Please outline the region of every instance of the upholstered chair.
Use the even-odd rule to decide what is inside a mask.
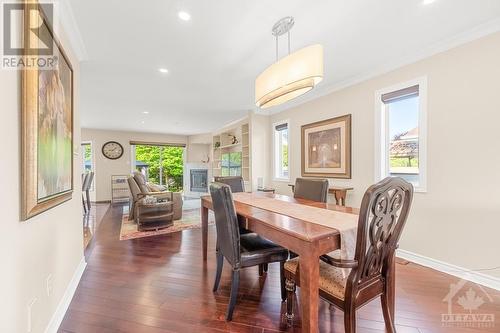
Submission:
[[[88,176],[84,185],[84,191],[85,193],[87,206],[89,211],[90,211],[91,207],[90,190],[93,182],[94,176],[94,172],[91,171],[87,173]]]
[[[132,201],[130,207],[131,207],[129,215],[131,220],[133,217],[133,213],[134,205],[137,200],[137,195],[133,195],[135,191],[141,194],[141,197],[144,197],[145,195],[154,196],[161,201],[173,201],[173,216],[174,220],[178,220],[182,218],[182,209],[183,203],[182,194],[178,192],[162,191],[152,191],[146,180],[145,176],[141,173],[137,171],[133,172],[133,176],[128,178],[131,193],[131,197]],[[130,182],[135,181],[135,185]]]
[[[394,304],[395,296],[392,291],[395,279],[393,267],[395,258],[395,252],[409,213],[413,194],[413,186],[401,178],[393,178],[389,177],[372,186],[366,191],[362,200],[358,222],[357,236],[355,254],[352,260],[342,259],[338,257],[322,257],[319,270],[319,296],[334,306],[344,311],[344,324],[346,333],[352,333],[356,331],[356,310],[375,298],[380,296],[384,319],[387,331],[392,333],[396,332],[394,322]],[[285,269],[287,296],[287,316],[290,321],[293,317],[293,308],[295,284],[298,285],[300,272],[298,257],[285,262]]]
[[[243,177],[239,176],[217,176],[215,177],[214,178],[215,182],[222,183],[228,185],[231,189],[231,193],[245,192],[245,189]],[[240,229],[240,233],[248,233],[251,232],[241,226],[244,223],[240,223]]]
[[[85,213],[86,215],[89,210],[88,205],[86,202],[85,196],[86,190],[85,190],[87,186],[89,179],[89,173],[85,172],[86,173],[82,173],[82,203],[84,211],[84,215]]]
[[[215,182],[226,184],[231,188],[232,193],[243,192],[245,192],[245,189],[243,177],[239,176],[217,176],[219,177],[214,177]]]
[[[210,188],[216,224],[217,241],[216,246],[217,268],[213,291],[217,291],[221,277],[224,259],[225,258],[232,267],[232,275],[231,290],[229,304],[226,315],[226,320],[231,321],[238,293],[240,273],[240,270],[247,267],[276,262],[280,262],[280,267],[282,291],[282,300],[284,300],[286,295],[284,285],[283,265],[288,257],[288,250],[277,245],[265,239],[254,233],[240,235],[237,216],[235,209],[231,189],[228,185],[220,183],[211,183]]]
[[[231,189],[231,193],[245,192],[245,189],[243,177],[239,176],[219,176],[214,178],[215,182],[222,183],[228,185]],[[251,233],[251,231],[241,226],[246,224],[243,217],[238,217],[240,220],[240,234],[246,234]],[[268,271],[268,264],[259,265],[259,276],[263,276],[264,272]]]
[[[328,193],[329,185],[328,180],[324,179],[317,179],[297,178],[295,183],[294,190],[294,198],[299,198],[313,201],[322,202],[327,202]]]

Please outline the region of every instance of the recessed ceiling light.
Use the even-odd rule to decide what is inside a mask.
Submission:
[[[180,11],[179,13],[178,11],[178,16],[181,20],[188,21],[191,19],[191,15],[188,13],[184,11]]]
[[[158,68],[159,72],[164,73],[168,73],[168,69],[164,68],[159,68],[159,70]]]
[[[434,0],[424,0],[423,3],[424,5],[428,5],[433,3],[434,2],[436,1]]]
[[[149,111],[144,111],[141,113],[145,114],[149,114]]]
[[[145,121],[141,121],[141,124],[145,124]]]

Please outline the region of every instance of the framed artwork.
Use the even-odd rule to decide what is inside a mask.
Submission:
[[[302,158],[302,176],[307,177],[351,178],[351,114],[346,115],[317,122],[301,126],[301,134],[302,148],[301,152]]]
[[[22,202],[21,220],[26,220],[72,198],[73,184],[73,69],[61,45],[57,40],[39,4],[38,5],[39,15],[29,15],[30,11],[25,10],[23,31],[24,45],[32,45],[40,39],[33,40],[33,34],[29,33],[30,27],[39,26],[38,33],[42,40],[51,40],[53,44],[53,58],[57,61],[49,68],[35,68],[22,70]]]

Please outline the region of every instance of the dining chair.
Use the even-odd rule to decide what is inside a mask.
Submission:
[[[286,295],[284,284],[284,264],[288,257],[288,250],[275,244],[268,240],[261,237],[257,233],[240,234],[238,226],[238,222],[230,187],[228,185],[220,183],[211,183],[210,190],[215,218],[217,239],[216,246],[217,267],[213,291],[217,291],[221,277],[224,259],[225,258],[232,267],[232,273],[231,288],[229,304],[226,315],[226,320],[231,321],[238,293],[240,274],[240,270],[247,267],[276,262],[280,262],[281,297],[284,302]]]
[[[91,206],[90,191],[94,177],[94,172],[92,171],[91,170],[88,174],[88,180],[86,183],[85,190],[86,200],[88,208],[89,212],[91,208]]]
[[[413,194],[413,185],[398,177],[388,177],[367,189],[362,200],[358,222],[355,254],[353,260],[346,260],[339,257],[320,260],[319,277],[319,295],[328,302],[344,311],[344,324],[346,333],[354,333],[356,329],[356,310],[380,295],[384,320],[388,332],[395,333],[395,329],[393,308],[394,296],[391,287],[395,278],[394,273],[391,269],[395,259],[395,251],[410,210]],[[287,318],[292,321],[295,284],[299,285],[300,268],[298,262],[299,257],[285,262],[285,270],[287,297]]]
[[[239,176],[217,176],[215,177],[214,178],[215,182],[226,184],[231,188],[232,193],[243,192],[245,192],[245,189],[243,177]]]
[[[88,203],[87,203],[85,198],[86,190],[88,183],[90,179],[90,173],[86,172],[85,172],[83,173],[82,174],[82,203],[84,211],[84,214],[87,214],[90,210]],[[88,201],[88,196],[87,199]]]
[[[214,178],[215,182],[222,183],[228,185],[231,189],[231,193],[245,192],[245,189],[243,177],[239,176],[215,176]],[[251,233],[251,231],[243,227],[245,221],[240,221],[240,234],[244,234]],[[265,271],[266,273],[268,269],[267,265],[259,265],[259,276],[262,276]],[[243,216],[238,219],[244,220]]]
[[[297,178],[295,182],[294,191],[294,198],[298,198],[305,199],[313,201],[322,202],[326,203],[327,201],[329,186],[328,180],[324,179],[317,179]]]

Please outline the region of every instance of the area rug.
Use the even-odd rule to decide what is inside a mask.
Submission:
[[[122,216],[122,222],[120,234],[120,240],[127,240],[146,237],[161,235],[185,230],[201,228],[201,221],[200,208],[183,210],[183,215],[181,220],[174,221],[174,225],[157,231],[137,231],[137,224],[133,220],[129,221],[128,217],[128,212]],[[214,224],[214,219],[211,211],[209,214],[209,225]]]

